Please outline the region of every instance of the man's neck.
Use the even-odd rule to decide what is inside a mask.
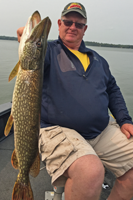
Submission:
[[[68,49],[77,50],[78,52],[79,46],[78,47],[68,46],[67,45],[63,43]]]
[[[74,50],[78,50],[80,46],[80,42],[79,44],[67,43],[62,41],[65,46],[70,49]]]

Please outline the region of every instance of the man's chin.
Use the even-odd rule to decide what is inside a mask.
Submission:
[[[75,43],[76,41],[77,40],[73,37],[70,37],[65,40],[69,43]]]

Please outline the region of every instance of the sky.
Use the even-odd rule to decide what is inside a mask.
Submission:
[[[104,43],[116,44],[133,45],[133,0],[81,0],[80,2],[85,6],[87,13],[87,22],[88,28],[84,36],[84,41],[90,41]],[[16,32],[19,27],[25,26],[26,23],[29,17],[34,11],[38,10],[40,13],[42,18],[49,16],[52,22],[52,25],[48,39],[57,39],[58,35],[58,28],[57,21],[60,17],[62,11],[67,4],[72,1],[66,0],[8,0],[0,0],[0,36],[16,36]]]

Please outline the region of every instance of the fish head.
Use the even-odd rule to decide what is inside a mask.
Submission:
[[[35,11],[32,15],[28,20],[23,32],[20,43],[19,48],[19,57],[21,68],[25,70],[35,70],[39,68],[39,67],[43,65],[46,51],[47,45],[47,38],[50,30],[51,24],[49,17],[44,18],[46,19],[41,20],[41,17],[38,11]]]

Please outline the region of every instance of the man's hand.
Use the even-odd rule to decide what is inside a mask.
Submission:
[[[121,128],[121,131],[125,134],[128,139],[132,136],[133,136],[133,125],[131,124],[123,124]]]
[[[17,35],[18,41],[19,43],[24,29],[26,27],[21,27],[17,30]]]

